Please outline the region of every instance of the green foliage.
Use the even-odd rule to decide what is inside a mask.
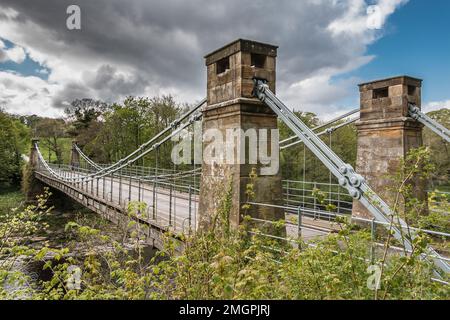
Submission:
[[[314,188],[312,191],[312,195],[318,202],[319,203],[323,205],[326,210],[327,211],[331,212],[335,211],[337,207],[333,204],[328,202],[326,193],[321,190],[317,188]]]
[[[430,148],[431,163],[436,167],[431,177],[434,184],[433,187],[440,188],[440,186],[449,186],[450,162],[450,144],[426,127],[423,131],[423,138],[424,144]],[[445,127],[450,129],[450,110],[446,108],[434,111],[433,111],[426,114]]]
[[[281,167],[283,174],[283,178],[293,180],[301,180],[321,182],[329,182],[329,171],[303,143],[288,148],[281,151],[280,155]],[[348,125],[337,130],[331,133],[331,145],[330,142],[330,134],[325,134],[320,137],[328,146],[346,162],[355,165],[356,157],[356,129],[354,125]],[[306,112],[294,112],[305,124],[311,128],[318,126],[321,123],[314,113]],[[280,141],[285,139],[293,135],[292,131],[280,120],[278,124],[280,132]],[[296,141],[296,139],[288,142],[290,143]],[[327,129],[323,128],[320,131]],[[336,126],[339,122],[334,124]]]
[[[23,161],[22,156],[26,151],[27,142],[29,139],[29,130],[20,121],[17,117],[8,114],[0,109],[0,186],[5,187],[5,185],[17,185],[20,181],[20,171]]]
[[[25,264],[34,258],[38,259],[42,259],[45,253],[39,252],[27,244],[29,237],[45,230],[49,226],[42,221],[44,216],[48,214],[52,208],[49,208],[46,203],[50,194],[47,189],[44,194],[36,198],[36,204],[28,206],[22,209],[18,208],[12,209],[9,206],[0,216],[0,299],[7,299],[30,298],[35,294],[34,288],[30,284],[30,277],[14,267],[25,259]]]
[[[98,162],[105,163],[116,161],[132,152],[140,145],[154,136],[173,122],[180,114],[183,108],[177,104],[171,96],[163,96],[150,99],[146,98],[141,98],[129,97],[121,104],[112,104],[103,114],[104,121],[98,131],[90,135],[89,139],[83,143],[81,140],[80,144],[85,145],[84,150],[86,153]],[[165,143],[158,150],[160,166],[165,166],[170,165],[170,157],[171,147],[170,143]],[[154,165],[155,157],[154,152],[152,155],[142,159],[139,165]]]
[[[224,232],[219,224],[214,229],[187,239],[185,251],[181,256],[168,252],[171,257],[153,266],[153,277],[154,292],[151,297],[159,299],[374,299],[374,291],[367,287],[368,276],[367,269],[372,263],[365,259],[370,245],[370,239],[368,233],[361,231],[354,233],[349,232],[349,226],[343,226],[341,232],[309,246],[305,242],[300,245],[301,250],[263,237],[256,229],[250,238],[244,225],[230,232]],[[409,269],[397,269],[403,262],[401,257],[395,256],[385,262],[384,278],[386,285],[381,288],[387,292],[381,297],[388,299],[412,299],[447,298],[449,293],[445,286],[430,282],[432,267],[415,256],[408,260]]]
[[[61,164],[64,162],[68,163],[68,158],[71,144],[70,138],[67,138],[67,125],[63,119],[41,118],[36,122],[34,129],[34,136],[40,139],[40,146],[45,158],[47,152],[47,160],[50,162],[55,162]]]
[[[421,228],[432,229],[436,229],[439,231],[450,232],[447,213],[449,209],[447,199],[445,195],[438,195],[432,191],[428,196],[428,200],[418,197],[417,188],[423,188],[433,176],[436,170],[435,166],[433,162],[431,149],[427,147],[421,147],[419,148],[410,150],[405,158],[400,160],[400,166],[396,173],[389,177],[391,182],[387,188],[391,193],[396,195],[393,205],[393,210],[404,219],[410,222],[411,225]]]
[[[109,235],[99,229],[77,222],[69,222],[64,230],[75,239],[65,247],[58,249],[47,248],[31,249],[19,237],[8,237],[7,234],[30,235],[45,227],[40,218],[51,210],[45,204],[48,194],[38,197],[38,204],[27,208],[23,211],[15,211],[2,219],[0,225],[0,237],[2,241],[2,257],[0,266],[1,298],[54,299],[375,299],[449,299],[449,287],[429,280],[433,275],[433,264],[421,259],[420,255],[429,241],[421,234],[414,242],[414,253],[405,257],[399,254],[376,255],[374,263],[368,258],[372,244],[369,231],[353,231],[353,227],[344,220],[338,221],[340,232],[312,242],[282,242],[264,236],[246,217],[238,228],[231,228],[229,223],[232,197],[232,190],[230,185],[214,218],[211,227],[191,236],[184,237],[184,251],[180,252],[180,241],[169,232],[164,237],[165,247],[150,259],[146,258],[143,245],[148,228],[136,222],[146,208],[144,203],[132,202],[128,208],[128,222],[122,225],[122,232]],[[52,272],[52,279],[31,286],[29,277],[19,271],[11,271],[11,261],[5,265],[5,255],[12,257],[26,257],[43,262],[43,268]],[[368,285],[371,274],[369,267],[374,265],[383,266],[380,290],[372,290]],[[80,269],[80,287],[70,287],[71,269],[75,266]],[[84,255],[73,254],[81,244],[90,250]],[[12,285],[21,290],[4,290]],[[284,222],[280,222],[280,227],[285,228]]]
[[[436,228],[441,229],[440,231],[450,231],[450,220],[446,213],[450,212],[450,195],[446,194],[438,193],[436,191],[428,193],[428,204],[429,214],[423,217],[419,223],[421,228],[428,229]]]
[[[43,156],[45,160],[51,163],[68,164],[70,161],[71,152],[72,144],[72,139],[65,137],[59,137],[54,140],[52,138],[50,139],[41,139],[39,142],[39,146]],[[53,140],[54,141],[49,142],[49,140]]]
[[[137,222],[146,218],[146,204],[132,201],[128,207],[128,218],[119,233],[108,235],[100,228],[76,221],[66,224],[65,232],[75,239],[58,250],[47,247],[35,248],[28,246],[27,237],[43,232],[47,226],[41,219],[51,211],[46,204],[49,195],[48,191],[37,199],[36,205],[12,211],[10,202],[1,203],[0,226],[0,299],[30,298],[37,299],[448,299],[450,295],[449,287],[432,281],[434,266],[421,257],[429,243],[448,253],[447,240],[418,232],[413,243],[413,251],[405,255],[391,251],[400,242],[392,240],[392,232],[380,233],[376,239],[383,241],[381,250],[376,251],[369,232],[364,229],[358,230],[345,219],[336,219],[340,231],[325,238],[304,242],[293,239],[282,241],[264,236],[265,230],[256,228],[249,217],[244,217],[242,225],[234,229],[230,224],[230,217],[232,190],[229,184],[211,227],[193,235],[180,237],[169,232],[165,236],[165,247],[149,260],[146,256],[144,246],[148,227]],[[114,161],[135,150],[137,146],[171,123],[182,110],[170,97],[150,99],[128,97],[122,105],[105,106],[88,103],[70,115],[73,126],[86,137],[85,150],[99,162]],[[439,171],[433,149],[421,148],[409,153],[397,174],[391,177],[391,190],[396,196],[390,229],[396,224],[396,217],[402,217],[416,227],[449,232],[448,199],[436,193],[429,193],[429,212],[424,200],[416,197],[415,184],[425,183]],[[282,168],[291,174],[285,178],[301,179],[304,173],[307,180],[327,181],[329,174],[306,149],[306,171],[303,173],[303,146],[282,152]],[[354,127],[350,126],[333,133],[332,148],[349,163],[355,160],[356,138]],[[52,278],[33,286],[27,275],[12,268],[18,259],[37,260],[52,273]],[[20,150],[21,122],[0,112],[1,133],[18,141],[11,150]],[[367,286],[372,266],[381,268],[381,287],[374,291]],[[74,265],[81,269],[81,288],[71,288],[67,282],[73,275],[70,270]],[[331,212],[336,208],[326,200],[326,193],[316,188],[312,195]],[[255,196],[254,188],[256,175],[253,170],[245,192],[248,202]],[[319,122],[314,114],[298,114],[311,128]],[[167,160],[170,154],[170,145],[160,151],[160,157]],[[81,243],[90,250],[84,255],[75,254]],[[285,230],[286,222],[282,220],[273,224],[274,229]],[[280,125],[282,139],[292,135],[284,125]],[[242,207],[246,215],[253,208],[245,203]],[[404,230],[404,238],[412,239],[411,230]],[[155,158],[144,158],[144,164],[152,164]],[[0,153],[7,160],[10,153]],[[20,133],[14,134],[16,124]],[[326,134],[322,139],[329,144]]]
[[[65,108],[65,113],[72,125],[72,128],[68,131],[71,135],[75,136],[79,135],[81,131],[88,129],[92,124],[99,121],[103,113],[107,110],[108,106],[107,104],[99,100],[95,100],[87,98],[77,99],[72,102],[69,107]]]
[[[400,272],[407,270],[414,273],[412,276],[417,277],[416,270],[410,267],[415,265],[415,260],[423,260],[422,254],[429,254],[428,248],[430,244],[436,248],[448,252],[448,239],[445,238],[441,239],[420,231],[420,229],[426,228],[431,230],[435,229],[449,233],[448,224],[448,217],[445,211],[430,213],[427,207],[427,199],[422,199],[417,196],[417,186],[423,187],[433,174],[435,168],[431,160],[430,148],[422,147],[415,149],[411,149],[405,158],[400,160],[400,166],[396,174],[389,176],[390,182],[387,188],[395,197],[391,199],[391,209],[393,213],[391,219],[382,257],[379,261],[381,268],[381,273],[384,278],[386,288],[383,297],[388,296],[388,290],[393,285],[394,277]],[[412,247],[410,251],[400,258],[393,276],[385,275],[386,264],[389,260],[389,252],[391,247],[395,244],[402,244],[405,240],[409,241]],[[392,237],[394,225],[401,232],[401,240],[393,241]],[[408,228],[402,228],[398,221],[398,217],[408,222]],[[441,276],[448,281],[448,274]],[[411,227],[419,228],[419,230],[413,229]],[[428,262],[433,259],[427,258]],[[447,285],[444,289],[448,289]]]
[[[11,188],[7,190],[2,190],[0,193],[0,217],[15,208],[20,208],[24,201],[24,197],[22,193],[15,188]]]

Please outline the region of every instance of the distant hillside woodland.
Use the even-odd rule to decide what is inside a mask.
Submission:
[[[42,153],[51,163],[69,163],[71,142],[74,138],[87,155],[99,163],[112,163],[130,153],[168,125],[190,106],[177,103],[170,95],[152,98],[129,97],[121,103],[108,104],[90,99],[75,100],[66,110],[64,118],[54,119],[35,116],[20,116],[9,114],[0,108],[0,185],[16,185],[20,183],[20,174],[24,159],[23,155],[29,155],[30,137],[39,137]],[[281,152],[281,167],[284,179],[292,179],[314,181],[329,181],[329,172],[311,152],[301,144]],[[450,145],[425,127],[424,132],[424,144],[431,149],[432,159],[437,169],[431,182],[432,187],[448,184],[448,177],[450,169]],[[321,138],[345,161],[354,165],[356,157],[356,127],[351,125],[339,129],[330,135],[325,135]],[[170,159],[171,143],[163,144],[158,153],[159,166],[173,167]],[[427,114],[450,129],[450,109],[442,109]],[[315,114],[308,112],[297,112],[298,116],[311,128],[321,123]],[[151,153],[135,165],[154,166],[156,154]],[[288,138],[293,133],[280,121],[280,139]]]

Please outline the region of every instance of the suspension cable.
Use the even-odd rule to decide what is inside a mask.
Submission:
[[[143,144],[133,152],[124,158],[113,164],[94,173],[83,176],[84,181],[89,181],[95,178],[100,178],[129,165],[155,149],[156,145],[164,143],[184,129],[201,118],[201,113],[193,114],[198,110],[206,103],[206,99],[203,99],[200,103],[176,120],[171,123],[170,125],[160,132],[154,137]],[[159,143],[155,143],[155,141],[171,130],[172,130],[179,126],[182,121],[189,117],[190,117],[188,122],[173,132]],[[57,174],[57,173],[53,171],[60,179],[67,181],[80,181],[81,177],[66,178]],[[153,143],[153,145],[149,149],[145,150],[145,149]],[[132,157],[140,152],[140,154],[133,158]]]
[[[192,170],[176,172],[167,174],[158,175],[158,178],[168,179],[172,177],[174,177],[174,179],[180,179],[185,177],[196,173],[201,171],[201,168],[197,168],[194,170]],[[157,176],[153,175],[138,175],[132,176],[134,175],[119,174],[119,176],[126,177],[139,178],[137,177],[144,179],[141,181],[151,181]],[[102,167],[96,163],[91,159],[83,153],[79,147],[75,145],[76,149],[79,153],[87,162],[93,166],[98,168],[101,169]]]
[[[78,144],[74,144],[75,149],[80,155],[83,159],[96,169],[99,170],[103,169],[102,168],[101,166],[96,163],[92,160],[86,155],[84,153],[77,145]]]
[[[359,120],[360,119],[359,116],[348,120],[347,121],[333,127],[328,128],[317,134],[317,136],[320,136],[329,133],[331,133],[338,129],[351,124]],[[296,141],[287,145],[282,146],[281,145],[280,150],[284,150],[285,149],[301,143],[304,141],[300,140],[300,139]]]
[[[408,225],[398,216],[395,217],[394,214],[384,200],[379,197],[369,186],[365,180],[361,175],[357,174],[351,165],[344,162],[307,126],[288,108],[271,92],[265,80],[254,79],[255,85],[254,92],[259,99],[270,107],[305,144],[336,177],[342,187],[346,188],[350,195],[355,199],[360,201],[373,215],[376,220],[386,223],[389,227],[392,226],[392,230],[394,237],[402,243],[407,250],[412,250],[412,241],[416,236],[415,232],[410,234],[411,240],[406,239],[401,229],[406,228],[410,230]],[[450,267],[447,263],[437,258],[433,258],[435,265],[445,272],[450,273]],[[427,251],[433,255],[439,257],[439,254],[432,248],[428,246]],[[394,216],[400,226],[400,230],[395,224],[393,226]]]
[[[311,129],[314,131],[321,129],[329,125],[348,117],[360,111],[360,109],[359,108],[350,111],[331,120],[323,124],[317,126]],[[292,136],[281,141],[280,140],[280,144],[282,144],[296,138],[299,138],[295,135]]]
[[[108,171],[102,170],[92,174],[74,177],[72,178],[67,178],[58,174],[47,165],[46,166],[52,174],[62,180],[69,182],[78,182],[82,180],[85,182],[88,182],[92,180],[97,178],[101,178],[117,171],[133,163],[142,157],[151,152],[164,143],[170,140],[174,136],[178,134],[183,130],[197,121],[201,118],[202,114],[198,112],[198,114],[191,116],[190,120],[174,131],[169,135],[159,142],[153,144],[152,146],[135,157],[125,162],[121,160],[115,164],[110,166]],[[39,150],[37,143],[35,147]],[[149,141],[153,141],[156,139],[154,138]],[[136,151],[132,153],[132,154],[136,154]],[[127,158],[131,158],[128,155]],[[118,165],[118,167],[113,167]],[[160,134],[157,135],[160,136]]]
[[[418,121],[440,136],[445,140],[450,143],[450,130],[446,128],[433,119],[422,112],[421,111],[418,107],[412,104],[409,104],[408,108],[409,114],[412,118]]]

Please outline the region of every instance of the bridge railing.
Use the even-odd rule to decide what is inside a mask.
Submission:
[[[112,175],[101,177],[87,181],[65,182],[78,190],[84,194],[101,199],[107,203],[111,203],[123,208],[123,212],[127,212],[130,203],[135,202],[141,202],[146,204],[145,210],[139,213],[139,218],[150,223],[154,224],[180,234],[187,233],[196,229],[198,210],[198,199],[199,189],[191,185],[179,184],[170,180],[158,179],[146,179],[136,176]],[[60,175],[70,177],[82,177],[92,172],[92,169],[88,169],[66,165],[60,165],[50,164],[49,167]],[[37,171],[46,174],[51,177],[50,173],[45,166],[38,165]]]
[[[336,208],[336,212],[343,214],[351,214],[353,200],[346,190],[338,184],[305,181],[283,180],[283,192],[286,206],[299,207],[317,211],[317,217],[321,218],[320,211],[329,211],[328,206],[332,205]],[[322,195],[321,199],[318,195],[319,191]]]
[[[185,187],[192,186],[196,192],[199,188],[200,178],[199,180],[200,173],[199,168],[188,171],[179,171],[172,169],[145,167],[127,167],[111,175],[116,178],[121,177],[125,179],[131,179],[134,181],[140,180],[146,183],[150,183],[155,179],[159,181],[172,182],[177,186],[183,186]],[[97,172],[96,170],[90,167],[82,166],[74,166],[63,164],[48,164],[48,166],[58,173],[64,176],[73,177],[87,175]],[[45,170],[45,166],[41,166],[37,170]],[[110,166],[107,164],[101,165],[105,167]]]
[[[283,210],[286,214],[286,218],[284,222],[286,232],[285,236],[276,235],[265,231],[275,224],[279,225],[279,221],[268,220],[252,217],[248,217],[255,227],[249,231],[249,235],[261,237],[273,240],[285,241],[295,247],[299,247],[299,244],[313,247],[317,246],[316,241],[344,228],[341,222],[334,222],[336,217],[346,218],[350,218],[348,215],[330,212],[321,212],[324,216],[329,215],[331,221],[329,227],[314,223],[314,211],[299,207],[295,208],[291,206],[282,205],[280,206],[269,204],[253,202],[248,202],[248,204],[256,208],[275,207]],[[389,227],[389,223],[382,222],[375,219],[368,219],[360,217],[353,217],[352,222],[357,223],[361,227],[366,227],[370,235],[368,256],[364,257],[357,257],[372,262],[383,255],[385,245],[382,241],[384,233],[379,233],[379,229]],[[433,230],[403,226],[404,231],[420,232],[439,242],[448,241],[450,238],[450,233]],[[445,263],[450,263],[450,258],[443,255],[434,254],[429,252],[424,255],[431,259],[436,259]],[[392,253],[403,254],[406,249],[408,253],[413,253],[403,247],[392,245],[388,247]],[[432,280],[446,285],[450,285],[450,283],[437,278],[432,278]],[[271,250],[271,248],[266,249]]]

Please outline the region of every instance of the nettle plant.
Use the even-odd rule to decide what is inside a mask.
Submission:
[[[448,243],[440,239],[432,239],[419,231],[413,243],[413,253],[406,253],[392,250],[392,245],[399,245],[392,238],[391,232],[379,232],[376,246],[368,229],[352,226],[350,219],[338,218],[335,223],[339,226],[339,231],[322,238],[306,242],[296,239],[283,240],[263,236],[268,231],[254,224],[249,217],[251,206],[244,204],[242,222],[237,228],[229,224],[232,199],[232,189],[230,184],[219,209],[213,214],[212,225],[189,236],[166,234],[164,248],[150,258],[145,257],[143,246],[147,230],[132,219],[146,211],[143,203],[131,203],[128,209],[130,222],[123,227],[119,235],[112,236],[99,229],[73,222],[66,225],[66,231],[72,234],[75,240],[73,245],[91,248],[84,256],[74,256],[71,245],[57,252],[56,259],[48,260],[45,267],[50,268],[53,274],[52,280],[41,283],[40,289],[33,292],[32,298],[47,299],[448,299],[450,295],[449,286],[432,281],[434,266],[420,257],[428,243],[435,242],[446,248]],[[392,177],[394,189],[402,198],[402,205],[395,208],[392,226],[396,224],[394,216],[400,216],[418,227],[432,227],[448,231],[448,220],[437,216],[424,215],[424,205],[413,197],[412,189],[409,185],[415,175],[423,175],[433,170],[428,165],[429,154],[425,148],[411,151],[402,165],[400,172]],[[70,268],[73,264],[79,267],[79,287],[68,286],[73,276]],[[246,191],[248,202],[254,197],[254,181],[259,178],[253,173]],[[286,221],[279,221],[267,230],[273,232],[285,228]],[[379,285],[373,285],[373,268],[378,269]],[[46,255],[50,249],[32,253],[39,259]]]
[[[227,222],[227,211],[219,210],[217,222],[211,229],[186,240],[186,249],[182,255],[175,256],[168,252],[169,258],[155,265],[153,270],[159,277],[154,280],[155,292],[152,298],[178,299],[375,299],[417,299],[444,298],[448,297],[448,287],[431,281],[433,266],[415,256],[406,259],[399,255],[392,255],[377,263],[383,263],[384,266],[380,289],[376,290],[368,285],[370,274],[366,271],[373,263],[368,257],[372,243],[368,230],[352,231],[352,227],[347,221],[337,221],[341,226],[341,231],[313,243],[300,243],[293,245],[264,237],[259,230],[252,229],[253,233],[249,235],[249,219],[245,219],[239,228],[229,230]],[[223,210],[230,201],[229,197],[224,200]],[[406,262],[406,267],[401,266]]]
[[[47,206],[47,201],[51,194],[47,187],[43,194],[36,197],[35,204],[29,205],[24,208],[14,208],[1,213],[0,216],[0,299],[10,299],[29,298],[33,296],[35,289],[32,284],[32,279],[24,272],[37,255],[38,250],[29,245],[29,240],[31,236],[45,232],[48,227],[45,218],[53,208]]]
[[[418,188],[425,187],[435,169],[431,161],[430,150],[426,147],[419,148],[410,150],[405,158],[400,160],[400,166],[397,172],[389,177],[392,182],[388,188],[392,194],[395,194],[394,202],[392,206],[393,213],[385,240],[382,257],[377,261],[381,268],[381,280],[385,287],[383,298],[389,297],[390,288],[395,285],[396,277],[401,272],[408,273],[413,277],[420,279],[417,273],[428,265],[428,269],[434,270],[431,263],[422,260],[428,246],[432,245],[445,253],[449,252],[448,241],[446,237],[433,236],[421,230],[435,230],[450,233],[448,214],[448,208],[444,202],[439,211],[429,210],[428,203],[432,203],[434,192],[426,199],[421,199],[416,196]],[[402,238],[411,242],[412,246],[411,253],[404,250],[403,254],[392,259],[389,253],[392,246],[399,243],[392,238],[392,229],[394,225],[402,232]],[[393,275],[384,275],[386,266],[390,262],[395,266]],[[408,223],[408,228],[401,228],[398,222],[399,217]],[[448,285],[442,285],[440,289],[449,297],[450,292]],[[408,289],[414,292],[423,287],[410,284]],[[449,274],[441,274],[443,280],[449,281]],[[375,297],[379,297],[377,289]],[[425,276],[424,281],[428,279]]]
[[[261,231],[253,225],[248,217],[244,217],[243,222],[238,228],[230,228],[229,217],[231,202],[231,188],[230,186],[220,209],[215,213],[214,222],[210,228],[185,239],[185,250],[181,255],[175,252],[176,242],[168,238],[167,248],[158,254],[166,259],[159,262],[153,261],[151,283],[152,291],[151,298],[180,299],[429,299],[448,298],[449,294],[448,286],[430,281],[434,268],[432,264],[421,259],[420,255],[428,242],[423,234],[419,234],[413,243],[414,249],[411,255],[394,254],[390,251],[392,239],[390,232],[381,237],[383,251],[370,259],[370,252],[374,245],[368,230],[356,230],[348,219],[337,219],[336,223],[340,226],[340,231],[325,238],[306,243],[297,240],[297,244],[264,237]],[[407,180],[411,179],[411,174],[428,172],[423,169],[418,170],[417,166],[428,161],[426,150],[412,151],[402,166],[403,173],[394,178],[400,188],[396,191],[406,198],[405,204],[409,211],[395,211],[395,215],[408,215],[417,218],[417,210],[422,209],[414,198],[407,198]],[[370,286],[371,269],[374,265],[380,268],[380,286]],[[245,191],[249,199],[254,195],[252,180]],[[250,207],[244,204],[244,214],[249,213]],[[276,224],[279,229],[284,227],[284,221]],[[251,180],[258,179],[254,174]],[[334,209],[330,203],[329,210]]]
[[[350,219],[338,218],[336,222],[340,231],[325,238],[307,243],[300,241],[296,243],[263,237],[261,230],[255,229],[248,218],[244,217],[242,225],[236,229],[230,229],[228,222],[229,209],[231,201],[230,189],[216,215],[215,224],[209,229],[186,239],[186,249],[182,255],[172,255],[168,252],[170,257],[154,267],[159,277],[154,283],[156,288],[153,298],[186,299],[447,299],[450,293],[448,286],[432,281],[434,266],[428,261],[422,259],[421,255],[432,239],[419,231],[413,242],[413,251],[409,253],[392,251],[392,247],[395,243],[392,238],[392,232],[381,233],[378,240],[379,252],[373,250],[375,246],[369,230],[352,225]],[[410,152],[407,158],[402,163],[398,174],[392,177],[395,194],[403,199],[403,206],[395,205],[391,229],[396,222],[396,217],[401,217],[420,227],[429,226],[430,215],[424,215],[425,204],[413,197],[411,181],[417,179],[425,181],[432,170],[427,149],[421,148]],[[373,266],[379,267],[379,285],[371,286]],[[319,202],[326,205],[329,210],[333,210],[333,204],[325,204],[325,198],[315,191]],[[254,195],[252,181],[246,191],[249,199]],[[436,213],[432,221],[444,221],[445,217],[438,217]],[[250,212],[250,205],[243,205],[244,213]],[[277,227],[284,228],[284,220]],[[410,230],[404,230],[407,237]]]

